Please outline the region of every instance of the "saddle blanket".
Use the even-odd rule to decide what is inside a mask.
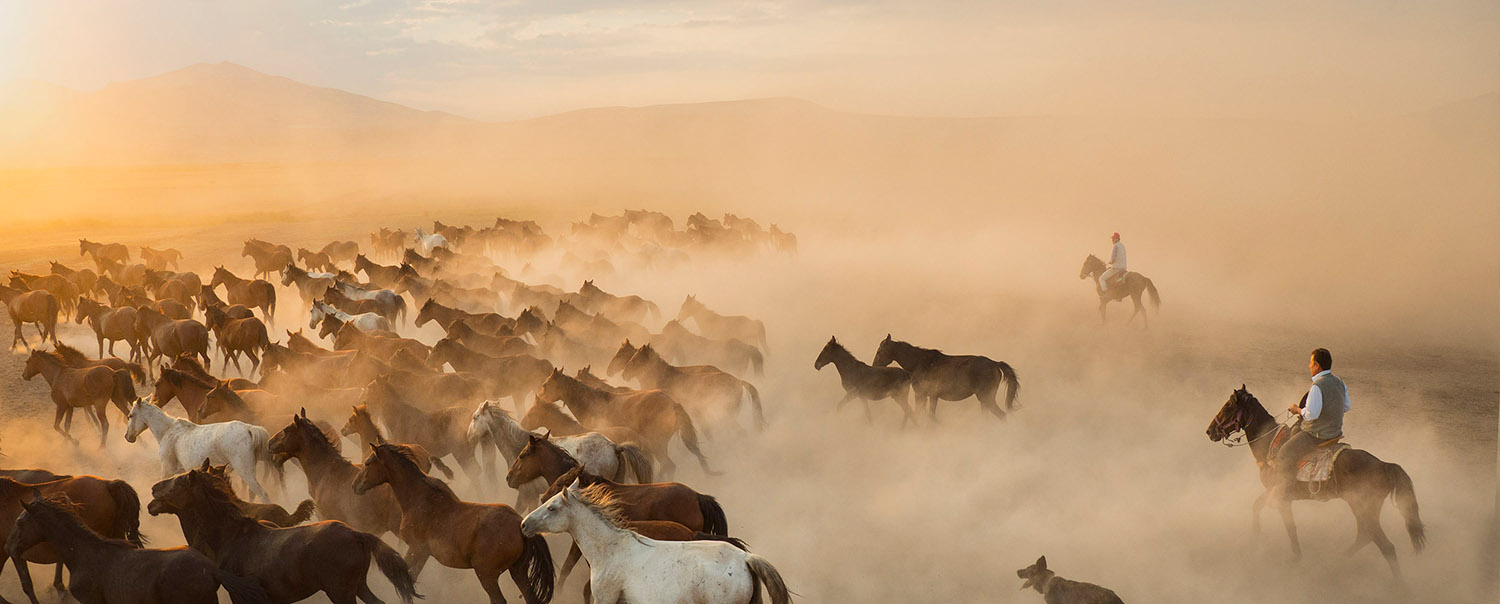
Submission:
[[[1352,448],[1348,444],[1340,442],[1334,444],[1318,447],[1314,451],[1303,457],[1299,464],[1297,476],[1297,481],[1316,483],[1324,482],[1329,479],[1336,459],[1343,451]]]

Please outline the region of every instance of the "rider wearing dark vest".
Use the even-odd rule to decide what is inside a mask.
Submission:
[[[1301,405],[1292,405],[1289,410],[1303,418],[1300,427],[1278,450],[1273,463],[1280,475],[1283,486],[1288,486],[1295,481],[1298,461],[1320,445],[1342,436],[1343,417],[1350,408],[1350,402],[1344,382],[1331,373],[1332,363],[1331,354],[1327,349],[1320,348],[1313,351],[1309,365],[1313,384]]]

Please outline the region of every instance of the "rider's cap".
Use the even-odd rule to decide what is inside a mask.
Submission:
[[[1112,234],[1112,238],[1116,239],[1120,238],[1120,234],[1117,232],[1116,232]]]

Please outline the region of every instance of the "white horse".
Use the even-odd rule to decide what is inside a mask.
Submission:
[[[524,518],[521,532],[528,537],[545,532],[570,534],[590,565],[593,602],[627,602],[634,604],[748,604],[761,601],[756,582],[764,586],[772,604],[789,604],[790,593],[776,568],[763,557],[743,551],[731,544],[719,541],[659,541],[644,537],[624,527],[617,505],[600,485],[581,490],[576,481]]]
[[[131,407],[124,436],[128,442],[134,443],[141,432],[149,428],[158,441],[161,466],[163,477],[169,477],[199,466],[206,459],[217,465],[228,464],[246,484],[252,497],[269,502],[270,497],[257,481],[257,464],[269,461],[269,434],[264,428],[238,421],[233,421],[200,425],[184,419],[174,417],[144,399],[138,399]]]
[[[362,331],[382,330],[387,331],[391,330],[389,323],[385,318],[375,312],[368,312],[357,315],[352,315],[339,310],[321,301],[314,301],[310,314],[309,329],[316,329],[325,316],[332,316],[344,323],[352,323]]]
[[[438,247],[449,248],[449,242],[443,235],[436,233],[428,233],[418,226],[415,233],[415,241],[417,245],[417,251],[423,256],[430,256],[433,249]]]
[[[590,432],[577,435],[547,438],[575,459],[590,473],[623,482],[629,472],[634,473],[637,482],[650,482],[652,473],[649,460],[637,446],[618,444],[602,434]],[[470,443],[479,443],[486,439],[493,443],[510,466],[528,443],[529,438],[543,436],[524,429],[498,401],[484,401],[473,413],[467,434]],[[538,478],[520,486],[518,490],[517,508],[524,509],[532,508],[549,486],[543,479]]]

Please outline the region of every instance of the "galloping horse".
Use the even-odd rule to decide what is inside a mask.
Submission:
[[[693,368],[679,367],[669,364],[658,355],[651,344],[640,347],[625,365],[622,375],[627,379],[635,380],[644,388],[661,389],[679,401],[686,401],[702,412],[737,423],[737,418],[743,398],[748,395],[757,427],[763,431],[766,426],[759,391],[748,382],[712,367],[701,366]]]
[[[919,409],[924,403],[930,406],[930,416],[935,420],[938,400],[961,401],[973,396],[979,399],[981,409],[986,410],[1003,420],[1006,415],[995,402],[1000,383],[1006,383],[1006,410],[1013,410],[1019,385],[1015,371],[1008,363],[974,355],[953,356],[934,349],[926,349],[904,342],[894,340],[889,333],[878,347],[872,365],[883,368],[895,362],[910,373]]]
[[[162,476],[172,476],[192,468],[197,461],[206,459],[216,464],[229,464],[246,484],[253,498],[270,501],[268,493],[260,486],[256,472],[260,464],[270,461],[268,448],[269,436],[265,428],[238,421],[231,421],[201,425],[168,415],[158,407],[144,400],[138,400],[131,406],[124,438],[134,444],[141,432],[148,429],[157,437]]]
[[[138,316],[137,309],[128,306],[120,308],[111,308],[90,299],[80,299],[74,323],[82,324],[86,319],[95,334],[99,347],[99,356],[103,358],[105,350],[104,341],[109,340],[109,355],[114,356],[113,346],[117,342],[122,341],[132,346],[129,357],[133,362],[142,356],[142,342],[136,329]]]
[[[790,593],[777,570],[763,557],[743,551],[732,544],[716,541],[655,541],[627,529],[614,492],[602,487],[580,488],[576,483],[563,489],[525,519],[521,528],[525,535],[537,535],[543,532],[568,532],[590,563],[592,589],[598,602],[623,602],[626,594],[635,602],[692,602],[704,604],[751,604],[760,602],[761,585],[768,592],[772,604],[790,604]]]
[[[711,475],[716,474],[710,467],[706,456],[701,452],[692,419],[685,409],[668,394],[660,390],[636,391],[620,394],[594,389],[565,374],[559,369],[554,369],[536,393],[537,403],[553,403],[562,401],[585,426],[619,426],[631,429],[641,436],[641,444],[661,466],[662,474],[670,476],[676,467],[669,457],[667,445],[674,434],[678,435],[687,449],[696,456],[704,472]]]
[[[682,321],[693,319],[703,336],[721,340],[737,339],[758,346],[763,354],[768,355],[768,345],[765,326],[761,321],[742,316],[731,316],[721,315],[709,309],[693,295],[687,295],[675,320]]]
[[[1351,554],[1373,541],[1387,561],[1393,573],[1399,578],[1400,574],[1395,548],[1381,526],[1380,517],[1385,498],[1392,498],[1403,517],[1415,552],[1420,553],[1425,546],[1426,537],[1412,480],[1400,465],[1382,461],[1364,450],[1348,449],[1339,454],[1334,462],[1329,480],[1314,493],[1309,483],[1298,481],[1286,491],[1287,502],[1271,502],[1279,508],[1295,556],[1300,559],[1301,549],[1290,504],[1291,500],[1318,500],[1343,499],[1349,506],[1357,523],[1355,539],[1345,554]],[[1258,530],[1260,513],[1278,481],[1275,471],[1267,466],[1276,433],[1284,429],[1250,392],[1243,386],[1233,391],[1205,431],[1212,442],[1224,441],[1236,433],[1240,433],[1261,470],[1260,477],[1267,490],[1253,503],[1254,522]]]
[[[901,428],[914,421],[914,414],[908,402],[911,391],[912,374],[898,367],[874,367],[859,360],[832,336],[815,361],[814,368],[818,370],[831,363],[836,367],[846,394],[837,404],[835,410],[840,410],[849,400],[858,399],[864,403],[867,422],[871,421],[870,401],[889,398],[897,403],[904,412]]]
[[[318,300],[312,302],[309,318],[309,328],[318,328],[322,322],[325,316],[332,316],[344,324],[353,326],[362,331],[390,331],[391,327],[390,323],[382,316],[373,312],[368,312],[357,315],[352,315]]]
[[[68,594],[83,604],[217,604],[219,587],[225,588],[234,604],[260,604],[268,602],[265,592],[253,580],[219,569],[204,554],[188,548],[142,549],[138,544],[98,535],[84,522],[76,506],[66,499],[50,500],[38,496],[20,504],[24,508],[6,542],[7,551],[20,553],[45,543],[51,545],[70,572]],[[27,594],[35,600],[29,584],[24,584]]]
[[[52,293],[42,290],[25,292],[5,286],[0,286],[0,300],[6,304],[9,316],[14,326],[14,337],[10,345],[11,349],[18,340],[26,349],[30,349],[21,329],[25,323],[35,323],[43,344],[50,337],[54,346],[57,346],[56,326],[61,309],[60,303]]]
[[[185,354],[194,354],[202,357],[204,368],[211,367],[208,351],[208,328],[194,319],[171,319],[157,309],[144,307],[138,310],[137,330],[145,336],[150,345],[146,353],[148,370],[161,356],[176,357]]]
[[[48,382],[55,407],[54,430],[72,442],[70,431],[73,408],[91,409],[98,422],[100,430],[100,447],[104,448],[108,431],[107,406],[112,402],[128,416],[130,401],[135,399],[134,385],[129,371],[112,369],[102,365],[80,368],[70,367],[59,353],[35,349],[27,358],[22,375],[23,380],[30,380],[39,374]],[[67,420],[67,429],[58,428],[65,416]]]
[[[335,286],[335,280],[332,276],[325,274],[315,274],[289,263],[283,270],[282,286],[296,285],[304,307],[321,298],[324,294]]]
[[[217,345],[226,363],[232,361],[239,372],[244,375],[239,358],[241,353],[245,354],[252,363],[252,372],[258,370],[261,360],[259,356],[271,347],[266,326],[256,317],[237,319],[230,318],[219,308],[214,307],[205,310],[206,327],[214,333]]]
[[[307,522],[312,516],[316,508],[315,501],[306,498],[291,512],[274,503],[260,503],[244,501],[234,491],[228,477],[228,465],[213,465],[206,459],[204,463],[198,470],[207,476],[212,484],[226,496],[247,517],[282,528],[294,526]]]
[[[242,279],[221,266],[216,267],[209,287],[216,288],[221,284],[225,285],[228,302],[232,304],[241,304],[253,308],[259,308],[269,323],[274,324],[276,297],[275,287],[268,281],[257,279]],[[279,268],[285,268],[284,264]]]
[[[241,257],[250,256],[254,262],[256,270],[252,278],[269,277],[272,272],[282,271],[287,266],[295,262],[290,248],[284,245],[276,245],[254,239],[250,239],[245,242]]]
[[[5,541],[15,526],[16,518],[23,512],[22,503],[38,493],[48,497],[68,497],[87,526],[96,533],[112,539],[122,539],[139,548],[145,542],[140,533],[139,519],[140,503],[136,491],[124,480],[108,480],[93,476],[60,476],[41,471],[2,471],[0,481],[0,542]],[[0,571],[8,558],[15,561],[23,591],[35,602],[30,573],[26,563],[57,564],[53,586],[60,591],[64,589],[63,568],[55,551],[48,545],[22,550],[11,549],[6,556],[0,556]]]
[[[1098,281],[1099,276],[1107,269],[1105,262],[1093,255],[1089,255],[1084,262],[1079,275],[1079,279],[1090,278],[1100,298],[1099,309],[1102,324],[1106,318],[1105,310],[1108,303],[1130,297],[1134,305],[1134,311],[1127,323],[1133,320],[1138,313],[1145,324],[1149,328],[1149,319],[1141,300],[1143,292],[1149,295],[1153,308],[1159,311],[1160,301],[1158,292],[1151,280],[1136,272],[1127,272],[1123,278],[1107,290],[1101,290]]]
[[[140,246],[141,258],[148,269],[160,271],[165,270],[170,266],[173,270],[179,269],[179,262],[183,256],[182,252],[173,248],[158,250],[145,246]]]
[[[407,454],[388,444],[373,446],[352,486],[356,493],[363,493],[381,484],[389,484],[403,513],[399,536],[409,547],[406,559],[414,577],[419,575],[429,558],[434,558],[441,564],[450,568],[473,569],[491,604],[505,604],[498,581],[500,575],[508,571],[527,604],[545,604],[551,600],[554,580],[552,559],[546,540],[537,534],[522,535],[521,516],[509,505],[474,503],[460,500],[445,483],[422,473]]]
[[[305,410],[299,415],[294,415],[291,423],[273,437],[267,446],[278,459],[297,459],[308,482],[308,492],[316,504],[321,517],[344,522],[358,530],[381,536],[388,532],[398,532],[401,524],[401,512],[390,489],[383,489],[360,495],[354,493],[352,485],[361,468],[343,457],[334,441],[318,426],[307,418]]]
[[[345,424],[340,430],[342,436],[358,436],[361,444],[360,449],[367,449],[377,444],[388,444],[386,440],[370,413],[367,405],[362,404],[352,406],[351,413]],[[439,459],[434,457],[423,446],[416,444],[395,444],[396,447],[411,454],[412,458],[424,473],[430,473],[435,466],[448,480],[453,478],[454,472]]]
[[[85,239],[79,239],[80,256],[88,255],[98,266],[100,274],[106,272],[106,268],[112,263],[125,264],[129,262],[129,254],[128,249],[125,245],[117,243],[101,243],[91,242]]]

